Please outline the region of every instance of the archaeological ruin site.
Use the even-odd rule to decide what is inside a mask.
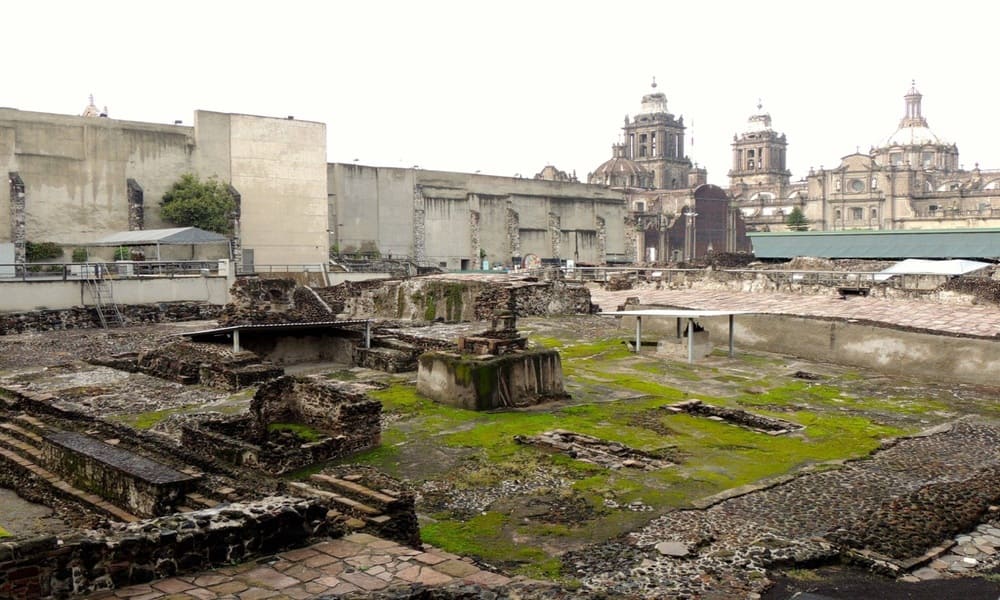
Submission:
[[[797,259],[787,263],[752,263],[721,252],[685,269],[541,266],[530,270],[395,276],[333,285],[312,273],[222,274],[225,300],[83,303],[72,308],[0,311],[0,597],[22,599],[208,600],[214,598],[536,599],[551,598],[678,599],[997,598],[1000,589],[1000,271],[995,265],[972,276],[871,277],[888,264]],[[214,275],[192,274],[190,285],[217,285]],[[834,595],[837,585],[873,595]]]

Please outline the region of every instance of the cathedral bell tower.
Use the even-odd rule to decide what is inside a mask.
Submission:
[[[757,112],[748,119],[748,128],[744,133],[734,136],[732,145],[733,157],[732,169],[728,173],[730,180],[730,189],[742,186],[760,186],[771,189],[782,188],[788,185],[791,174],[786,165],[786,156],[787,142],[784,134],[779,134],[773,130],[770,115],[762,111],[762,104],[758,101]]]
[[[651,92],[643,96],[640,112],[630,121],[627,115],[623,129],[625,138],[625,157],[633,161],[653,175],[652,187],[659,189],[674,189],[686,187],[692,164],[684,155],[684,131],[683,117],[677,119],[667,111],[667,100],[664,93],[656,91],[657,85],[654,78]]]

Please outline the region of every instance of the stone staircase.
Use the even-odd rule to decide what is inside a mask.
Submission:
[[[106,501],[95,494],[77,488],[56,474],[40,465],[43,460],[42,446],[44,442],[42,435],[48,427],[36,418],[23,413],[14,416],[11,420],[0,422],[0,459],[5,460],[17,466],[20,470],[45,482],[61,496],[90,507],[97,512],[123,522],[134,522],[142,520],[138,517]]]
[[[370,348],[355,348],[355,363],[360,366],[392,373],[413,371],[417,370],[417,360],[423,350],[415,345],[391,336],[373,336]]]
[[[388,490],[375,490],[350,479],[321,474],[310,475],[309,482],[291,482],[287,485],[295,493],[301,496],[320,499],[326,503],[328,510],[328,519],[342,521],[348,528],[390,538],[409,545],[420,544],[419,532],[412,498],[399,496]]]
[[[144,469],[155,479],[165,473],[180,476],[188,476],[197,482],[201,480],[202,474],[191,467],[175,471],[162,464],[113,446],[115,440],[102,441],[88,436],[61,431],[29,414],[21,412],[16,414],[0,415],[0,461],[8,462],[27,477],[35,477],[49,487],[54,495],[77,502],[98,513],[123,522],[135,522],[144,519],[98,495],[75,486],[65,474],[56,472],[59,468],[58,464],[51,464],[51,456],[47,456],[44,448],[52,449],[53,442],[61,437],[74,436],[96,446],[97,454],[113,452],[127,463],[126,468]],[[220,501],[228,501],[235,497],[235,490],[228,488],[210,491],[200,484],[197,491],[188,490],[177,502],[176,511],[181,512],[190,512],[218,506]]]

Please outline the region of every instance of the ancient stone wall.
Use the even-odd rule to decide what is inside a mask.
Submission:
[[[200,383],[224,389],[235,390],[281,376],[284,369],[268,363],[262,363],[259,357],[251,352],[234,353],[228,346],[180,341],[140,353],[135,360],[134,369],[150,375],[185,384]],[[119,364],[114,357],[107,363],[99,359],[92,362],[120,368],[127,365]]]
[[[316,291],[334,311],[344,318],[361,318],[376,317],[393,319],[458,321],[487,320],[500,312],[513,312],[519,316],[539,316],[557,314],[591,313],[590,292],[586,287],[562,281],[506,280],[501,281],[437,277],[426,277],[401,280],[350,282]]]
[[[197,479],[140,455],[106,444],[90,436],[72,432],[53,432],[45,436],[40,444],[44,465],[81,489],[95,493],[134,514],[146,517],[158,516],[174,512],[187,491],[194,489]]]
[[[239,324],[323,321],[331,320],[334,316],[329,305],[310,288],[298,285],[294,279],[286,278],[239,277],[230,289],[231,302],[227,304],[219,317],[219,325],[226,326]]]
[[[195,512],[178,514],[120,527],[109,532],[88,531],[64,537],[44,537],[0,544],[0,597],[27,600],[67,597],[143,583],[156,579],[246,561],[304,545],[319,536],[343,534],[331,530],[326,518],[327,509],[320,502],[279,496],[252,503],[230,505]]]
[[[267,425],[274,423],[299,423],[328,434],[347,438],[346,447],[358,450],[376,446],[380,443],[380,426],[381,404],[361,393],[354,393],[311,379],[286,376],[261,385],[254,397],[250,409],[256,418],[261,439],[267,439]]]
[[[0,335],[39,331],[71,329],[101,328],[101,323],[95,309],[79,307],[62,310],[46,310],[0,314]],[[208,320],[217,318],[222,310],[222,306],[193,302],[177,302],[143,305],[118,305],[128,323],[133,325],[146,323],[175,322],[197,320]]]

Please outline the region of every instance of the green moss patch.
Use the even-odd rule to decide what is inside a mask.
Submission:
[[[329,436],[312,428],[307,425],[295,423],[270,423],[267,428],[269,432],[290,432],[305,442],[314,442]]]

